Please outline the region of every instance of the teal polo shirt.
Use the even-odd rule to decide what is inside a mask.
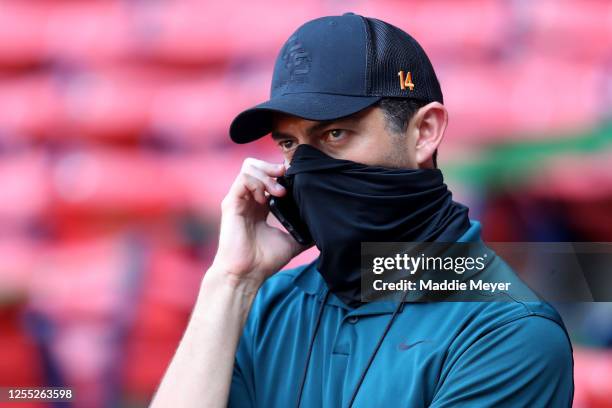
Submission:
[[[459,302],[407,303],[401,308],[368,369],[352,407],[570,407],[573,399],[573,361],[571,344],[561,318],[552,306],[544,302],[527,302],[514,300],[501,302]],[[267,279],[256,296],[237,349],[228,406],[240,408],[252,407],[279,408],[295,407],[317,314],[328,289],[313,262],[293,269],[282,271]],[[301,407],[347,407],[356,385],[397,305],[392,302],[370,302],[356,308],[349,307],[330,293],[321,313],[320,325],[316,334],[301,401]],[[480,223],[471,220],[471,227],[460,240],[466,242],[480,240]],[[488,267],[502,269],[507,275],[511,269],[499,258]]]

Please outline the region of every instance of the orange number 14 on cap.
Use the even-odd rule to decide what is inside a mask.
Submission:
[[[403,70],[398,72],[398,73],[400,84],[401,89],[404,90],[407,88],[411,91],[413,91],[415,85],[413,84],[412,79],[411,73],[410,71],[406,73],[406,77],[404,77],[404,72]]]

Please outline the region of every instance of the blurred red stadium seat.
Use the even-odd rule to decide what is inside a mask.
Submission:
[[[229,61],[237,56],[248,57],[257,57],[265,54],[273,57],[286,38],[298,26],[309,19],[321,16],[323,3],[302,1],[289,3],[278,0],[266,0],[258,2],[243,2],[239,4],[232,2],[155,2],[141,3],[142,7],[133,16],[136,30],[142,40],[139,45],[139,53],[155,60],[173,63],[204,64],[208,62]],[[282,15],[282,19],[275,19],[273,31],[269,29],[271,16],[269,10],[274,10],[275,15]],[[220,16],[227,16],[222,23],[217,20]]]
[[[67,74],[60,81],[51,75],[26,75],[16,78],[0,80],[0,130],[14,134],[27,141],[44,139],[57,142],[68,141],[96,141],[112,143],[126,141],[146,141],[153,137],[161,137],[174,144],[194,147],[212,145],[218,142],[229,143],[228,131],[229,123],[242,107],[246,108],[266,99],[268,91],[268,74],[259,72],[251,73],[240,78],[228,77],[224,80],[198,75],[186,76],[177,71],[167,70],[114,68]]]
[[[54,85],[51,77],[46,75],[26,75],[16,77],[0,78],[0,131],[13,133],[25,139],[35,139],[40,138],[59,128],[61,124],[62,110],[59,101],[59,89]]]
[[[612,377],[612,354],[609,350],[599,349],[592,350],[584,348],[574,348],[574,376],[575,388],[574,407],[604,408],[608,408],[612,407],[612,388],[609,381]]]
[[[553,54],[570,59],[593,63],[602,62],[611,57],[612,37],[612,2],[605,0],[568,0],[559,2],[554,0],[545,0],[529,3],[522,14],[529,31],[528,42],[540,53]]]
[[[556,131],[584,128],[600,119],[601,113],[600,73],[596,66],[581,63],[565,62],[539,56],[534,54],[519,58],[504,64],[485,65],[481,64],[450,68],[443,68],[440,72],[441,82],[445,92],[445,103],[450,113],[447,141],[451,143],[467,141],[485,143],[499,142],[515,138],[556,136]]]
[[[2,198],[0,202],[0,221],[5,228],[41,215],[49,204],[50,182],[46,160],[42,151],[29,150],[18,154],[10,155],[0,160],[0,186],[2,186]]]
[[[503,47],[508,30],[512,28],[512,21],[509,17],[509,4],[503,1],[471,0],[464,1],[444,0],[428,1],[422,0],[406,2],[399,0],[368,1],[360,6],[360,11],[367,15],[386,21],[399,27],[414,36],[434,60],[438,57],[442,57],[449,52],[453,55],[459,53],[464,60],[486,57],[492,49]]]
[[[243,158],[233,151],[190,155],[171,155],[123,152],[110,150],[89,151],[68,153],[58,157],[53,166],[53,189],[50,206],[55,216],[78,217],[80,213],[91,217],[118,214],[141,214],[146,213],[160,215],[183,208],[191,208],[199,212],[217,215],[220,211],[219,204],[239,170]]]
[[[45,379],[43,373],[42,358],[33,338],[25,330],[23,322],[23,310],[24,306],[23,302],[13,303],[7,302],[6,299],[0,299],[0,341],[0,385],[15,387],[40,387],[45,385]],[[21,401],[10,405],[28,408],[44,407],[43,402],[27,401]],[[1,406],[9,406],[8,402],[3,402]]]

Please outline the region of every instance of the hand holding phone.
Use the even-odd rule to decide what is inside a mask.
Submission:
[[[312,245],[314,241],[307,226],[300,217],[299,210],[293,196],[292,189],[292,178],[282,176],[277,178],[277,182],[283,186],[287,192],[283,197],[279,197],[271,196],[269,203],[270,211],[280,222],[296,241],[302,245],[308,246]]]

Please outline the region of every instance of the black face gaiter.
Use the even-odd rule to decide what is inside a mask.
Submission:
[[[317,267],[331,291],[347,304],[353,307],[360,305],[361,293],[360,258],[361,242],[429,242],[433,241],[454,242],[469,228],[468,208],[452,201],[452,195],[444,183],[441,171],[437,169],[425,169],[409,170],[366,165],[346,160],[335,159],[309,145],[301,144],[297,148],[285,177],[293,179],[292,191],[301,216],[307,225],[320,252]]]

